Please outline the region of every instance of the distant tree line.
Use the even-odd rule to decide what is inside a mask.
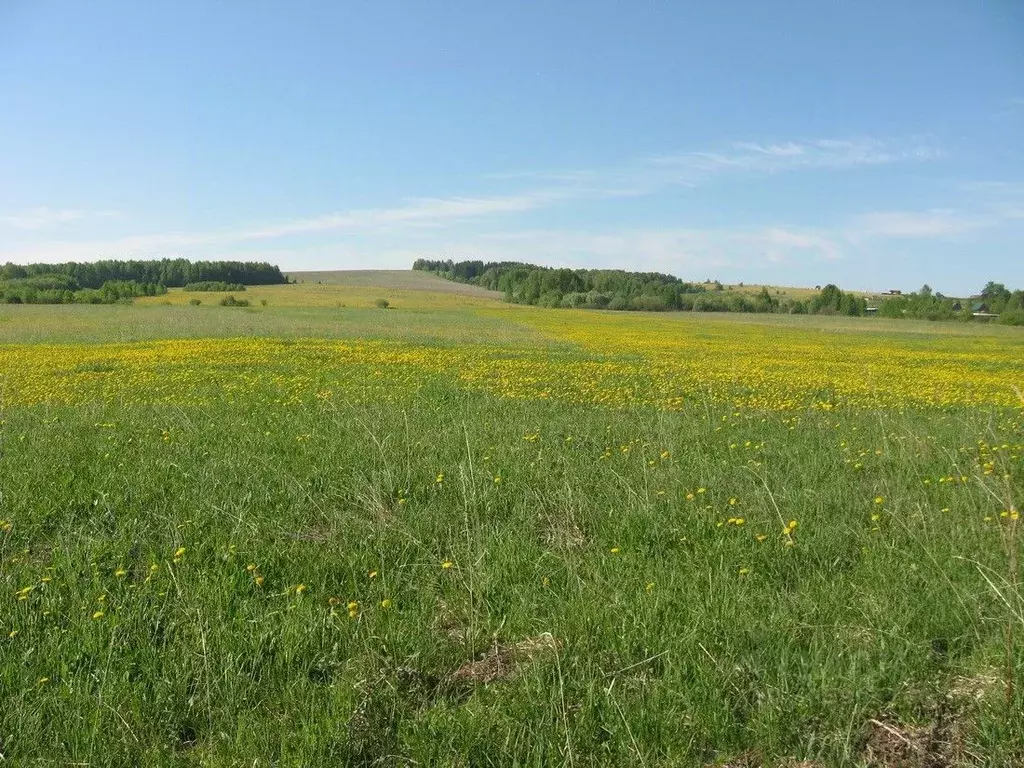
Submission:
[[[231,283],[220,281],[203,281],[199,282],[188,283],[184,286],[184,290],[191,292],[244,292],[246,289],[245,285],[238,283]]]
[[[180,287],[200,283],[224,283],[230,287],[205,290],[244,290],[244,286],[288,283],[278,266],[263,262],[201,261],[194,262],[184,259],[163,259],[159,260],[103,260],[95,262],[72,262],[57,264],[38,264],[20,265],[9,263],[0,266],[0,303],[111,303],[130,300],[135,297],[164,294],[169,287]]]
[[[934,291],[926,284],[917,292],[889,297],[880,302],[878,312],[880,316],[895,318],[937,320],[971,320],[978,315],[994,315],[997,323],[1012,325],[1024,325],[1024,290],[1010,290],[1000,283],[988,282],[978,295],[967,299],[945,296]]]
[[[420,258],[413,265],[413,269],[431,272],[454,281],[476,285],[504,293],[506,301],[514,303],[554,307],[649,311],[685,311],[864,315],[866,310],[866,301],[831,284],[810,300],[780,299],[764,288],[755,294],[726,290],[720,282],[690,283],[668,274],[632,272],[621,270],[599,270],[552,268],[517,262],[500,262],[433,260]]]
[[[190,261],[186,259],[161,259],[157,260],[104,260],[93,262],[73,262],[58,264],[32,264],[23,266],[8,263],[0,267],[0,281],[48,275],[65,275],[71,277],[80,288],[99,288],[108,281],[134,281],[141,284],[154,283],[170,288],[183,287],[189,283],[219,281],[249,285],[282,284],[288,282],[278,266],[263,262],[209,261]]]

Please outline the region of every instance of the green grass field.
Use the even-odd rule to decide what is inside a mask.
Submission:
[[[217,294],[172,293],[126,306],[0,307],[0,756],[10,765],[317,765],[970,766],[1024,766],[1024,604],[1019,567],[1024,448],[1024,333],[1014,328],[850,318],[619,314],[517,307],[421,273],[305,273],[300,284],[249,289],[252,308],[217,307]]]

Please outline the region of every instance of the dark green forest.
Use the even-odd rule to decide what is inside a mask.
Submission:
[[[78,262],[19,265],[8,263],[0,267],[0,303],[19,304],[110,303],[130,301],[133,297],[159,295],[172,287],[184,287],[190,284],[215,282],[233,285],[231,290],[245,290],[236,286],[245,284],[252,285],[282,284],[288,282],[278,266],[263,262],[203,261],[192,262],[185,259],[162,259],[158,260],[103,260],[95,262]]]
[[[684,311],[864,315],[867,307],[865,300],[830,284],[810,300],[780,299],[765,289],[755,294],[727,290],[718,282],[690,283],[668,274],[631,272],[620,270],[599,270],[552,268],[523,263],[417,259],[412,269],[431,272],[454,281],[477,285],[504,293],[506,301],[539,306],[642,311]]]

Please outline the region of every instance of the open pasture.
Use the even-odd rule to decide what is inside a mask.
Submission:
[[[289,276],[302,282],[285,285],[252,286],[235,297],[248,300],[253,306],[266,304],[277,307],[372,308],[381,298],[395,308],[422,310],[462,309],[492,306],[501,300],[501,294],[474,286],[455,283],[430,274],[416,271],[367,270],[368,271],[294,273]],[[178,305],[197,299],[204,304],[215,304],[231,292],[190,292],[183,289],[173,289],[165,295],[140,299],[139,304]]]
[[[1021,597],[1019,514],[1024,471],[1024,335],[1014,329],[853,319],[620,314],[510,307],[487,298],[362,277],[351,283],[252,288],[252,309],[188,305],[179,292],[131,306],[0,308],[0,754],[13,764],[322,765],[1019,765],[1024,759],[1024,602]],[[371,308],[379,295],[397,308]]]

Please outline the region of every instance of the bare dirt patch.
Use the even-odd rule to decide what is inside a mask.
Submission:
[[[512,644],[502,644],[495,639],[490,648],[477,659],[462,665],[450,674],[447,682],[454,685],[467,684],[484,684],[511,679],[521,664],[535,659],[543,655],[556,652],[559,644],[550,633],[543,633],[534,637],[525,639]]]

